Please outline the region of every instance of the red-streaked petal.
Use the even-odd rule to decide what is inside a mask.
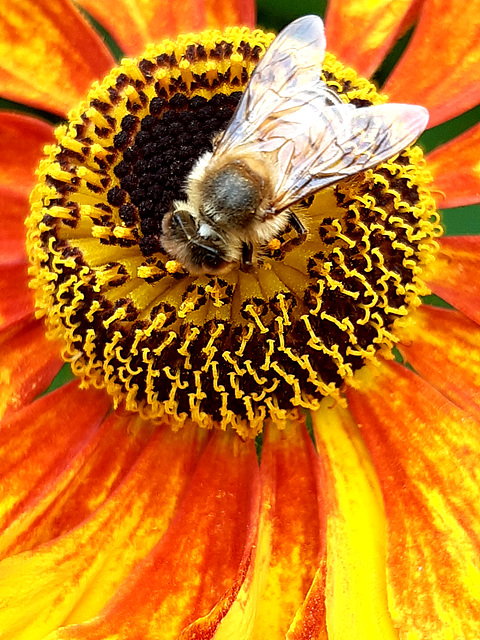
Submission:
[[[92,82],[105,76],[116,63],[99,37],[77,11],[69,0],[2,0],[0,7],[0,40],[2,44],[0,64],[0,83],[2,97],[64,115],[83,98]]]
[[[144,560],[140,562],[104,610],[90,622],[66,627],[51,635],[51,639],[68,638],[107,638],[114,632],[117,638],[176,638],[185,626],[195,619],[208,613],[236,581],[238,569],[242,562],[251,525],[258,517],[258,467],[253,443],[241,443],[233,433],[215,432],[196,469],[190,488],[165,534]],[[64,568],[61,579],[68,581],[66,589],[59,583],[58,592],[71,599],[71,591],[85,590],[86,585],[79,585],[70,572],[77,573],[80,566],[85,570],[82,555],[77,553]],[[58,619],[60,608],[66,609],[64,603],[50,598],[49,615]],[[104,534],[109,540],[116,528],[113,522]],[[151,478],[142,475],[147,493]],[[118,526],[125,525],[125,514],[120,513]],[[168,494],[175,490],[175,479],[166,489]],[[125,553],[125,544],[120,540],[118,553]],[[131,496],[132,505],[138,500],[138,496]],[[158,452],[164,449],[156,446],[158,464]],[[155,527],[155,519],[147,525]],[[49,562],[52,572],[57,570]]]
[[[359,2],[355,0],[329,0],[325,24],[328,50],[335,54],[344,64],[350,65],[361,75],[368,77],[373,73],[404,29],[413,22],[415,13],[419,10],[420,0],[369,0],[365,2]]]
[[[28,288],[28,277],[26,265],[0,265],[0,330],[4,330],[34,314],[34,299],[32,290]]]
[[[419,22],[407,49],[384,86],[384,90],[392,102],[403,102],[422,105],[430,110],[430,128],[462,113],[480,102],[480,11],[476,2],[461,3],[461,8],[456,0],[425,0],[422,6]]]
[[[347,390],[348,401],[372,457],[382,489],[387,514],[389,599],[390,609],[401,638],[408,638],[413,627],[417,638],[477,638],[480,628],[480,424],[449,401],[431,386],[405,367],[385,363],[376,378],[364,370],[364,391]]]
[[[0,208],[2,219],[2,232],[0,235],[0,265],[25,263],[27,259],[25,247],[26,231],[24,222],[29,210],[28,193],[20,192],[13,188],[0,186]]]
[[[220,640],[224,638],[251,638],[252,631],[259,602],[264,590],[272,551],[272,541],[275,513],[275,483],[272,465],[263,465],[260,478],[262,491],[255,494],[257,500],[253,503],[251,523],[244,554],[238,570],[236,579],[230,588],[207,615],[194,621],[191,625],[185,628],[179,637],[182,640],[197,640],[201,638],[208,638],[212,640]]]
[[[91,618],[101,611],[115,593],[119,585],[127,579],[135,568],[162,539],[191,485],[192,477],[205,446],[208,434],[198,429],[197,424],[186,427],[178,434],[172,432],[172,422],[168,419],[160,426],[137,424],[137,429],[125,429],[128,424],[124,422],[124,436],[132,438],[132,431],[143,439],[154,430],[153,435],[130,472],[109,501],[95,514],[82,533],[80,545],[85,544],[85,532],[92,540],[99,541],[96,532],[102,535],[104,544],[96,549],[91,557],[94,563],[94,579],[85,592],[77,595],[77,603],[63,624],[80,623]],[[83,563],[83,570],[90,572],[89,563]],[[139,587],[146,586],[139,581]],[[146,565],[151,561],[147,558]]]
[[[84,430],[84,440],[77,452],[72,456],[68,465],[54,476],[42,492],[34,500],[27,500],[3,534],[0,542],[1,556],[14,555],[33,548],[68,532],[76,527],[102,505],[132,469],[136,460],[147,444],[151,436],[151,428],[135,429],[135,417],[123,416],[116,412],[103,422],[100,428]],[[86,402],[91,398],[89,394],[83,397]],[[56,429],[65,427],[57,424]]]
[[[222,0],[222,3],[217,0],[205,0],[207,21],[205,25],[209,28],[216,28],[223,29],[228,26],[246,26],[252,28],[255,26],[256,21],[255,0]]]
[[[444,208],[465,206],[480,202],[480,125],[476,125],[460,136],[439,147],[427,155],[428,167],[434,178],[434,190],[442,192],[437,195],[438,205]]]
[[[181,3],[164,0],[76,0],[77,4],[85,9],[112,34],[121,48],[129,55],[139,55],[148,43],[160,41],[167,37],[174,38],[182,33],[195,32],[207,28],[222,28],[226,26],[241,25],[254,26],[255,22],[254,3],[250,0],[229,0],[219,3],[215,0],[187,0]]]
[[[427,283],[434,293],[459,310],[475,322],[480,323],[480,236],[447,236],[439,240],[441,250],[432,268],[432,272],[427,279]]]
[[[309,591],[291,626],[287,635],[287,640],[310,640],[313,638],[316,640],[329,640],[326,624],[326,614],[325,589],[327,565],[325,556],[318,562],[320,563]]]
[[[53,130],[52,126],[35,118],[14,113],[0,112],[0,183],[2,187],[7,186],[16,191],[20,191],[27,196],[36,182],[35,170],[39,164],[43,148],[48,143],[53,141]]]
[[[398,345],[400,351],[417,372],[450,399],[476,418],[480,417],[480,327],[456,311],[432,307],[424,305],[416,313],[416,324],[409,329],[408,343]]]
[[[312,442],[303,423],[292,421],[284,431],[279,431],[276,427],[267,429],[262,450],[262,476],[268,497],[269,508],[273,511],[272,541],[270,563],[263,580],[263,589],[259,596],[253,633],[253,637],[275,639],[284,639],[297,611],[301,607],[315,574],[320,553],[320,534],[322,527],[320,521],[316,477],[316,456]]]
[[[5,559],[0,565],[0,601],[10,600],[10,613],[0,612],[1,629],[19,628],[28,635],[34,632],[41,637],[65,623],[92,617],[101,609],[124,577],[130,574],[133,565],[143,558],[164,534],[190,481],[199,453],[199,443],[203,440],[198,429],[186,429],[176,437],[166,423],[158,428],[151,439],[144,437],[153,431],[143,422],[144,434],[135,434],[135,419],[117,416],[110,419],[108,427],[120,436],[120,453],[131,448],[127,440],[143,439],[143,450],[113,494],[90,518],[67,534],[29,552]],[[136,596],[148,602],[153,586],[147,582]],[[110,449],[110,458],[115,459],[117,449]],[[28,575],[28,590],[23,588]],[[24,615],[26,604],[30,615]],[[114,445],[110,437],[109,444]]]
[[[1,421],[0,438],[0,451],[2,491],[0,497],[0,526],[2,530],[20,515],[26,506],[48,492],[50,484],[68,467],[74,457],[98,428],[100,422],[108,407],[108,401],[105,395],[97,391],[84,391],[79,389],[77,384],[71,383],[58,390],[43,397]]]
[[[267,428],[262,451],[261,480],[262,487],[260,516],[251,558],[243,581],[233,601],[219,603],[213,612],[203,619],[197,621],[182,633],[181,640],[191,640],[199,638],[255,638],[284,639],[297,610],[301,605],[315,573],[319,560],[319,544],[325,523],[319,523],[318,474],[318,459],[302,419],[290,422],[284,431]],[[309,629],[310,639],[314,628],[324,627],[326,621],[323,616]],[[293,639],[301,636],[287,635]]]
[[[196,0],[187,0],[181,3],[177,3],[164,0],[76,0],[77,4],[85,9],[101,24],[108,30],[125,53],[129,55],[137,55],[142,52],[148,43],[160,41],[168,37],[173,38],[182,33],[201,30],[205,25],[205,7],[203,2]]]
[[[45,330],[43,322],[34,321],[25,325],[21,325],[14,330],[0,334],[0,417],[7,412],[15,411],[34,400],[38,395],[47,389],[60,369],[63,363],[60,353],[60,345],[45,338]]]
[[[380,490],[371,459],[362,439],[362,435],[348,411],[325,401],[319,410],[312,413],[317,451],[325,466],[325,494],[327,522],[327,568],[325,592],[328,640],[393,640],[398,638],[389,613],[387,600],[386,567],[386,518]]]
[[[317,568],[309,589],[291,624],[286,637],[290,640],[309,640],[313,637],[317,640],[328,640],[328,636],[326,624],[326,606],[325,597],[327,562],[326,534],[327,528],[326,481],[325,468],[321,463],[316,452],[311,447],[310,441],[307,446],[309,456],[308,465],[314,477],[315,485],[315,491],[318,505],[319,545],[319,553],[317,559]],[[308,437],[304,429],[303,438]]]

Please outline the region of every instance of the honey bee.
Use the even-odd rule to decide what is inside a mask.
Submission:
[[[172,212],[167,213],[162,224],[162,246],[170,256],[182,264],[193,275],[226,273],[235,265],[255,265],[263,248],[290,225],[301,235],[306,236],[308,231],[291,207],[314,193],[347,177],[375,166],[405,149],[422,133],[428,123],[428,111],[421,106],[392,103],[358,108],[344,102],[320,77],[326,46],[323,23],[318,16],[311,15],[297,19],[280,32],[255,69],[233,116],[225,131],[213,144],[213,152],[207,151],[199,158],[188,176],[186,185],[187,201],[174,201]]]

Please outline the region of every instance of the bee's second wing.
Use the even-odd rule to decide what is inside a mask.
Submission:
[[[240,147],[246,148],[268,137],[269,126],[278,116],[278,112],[296,96],[300,96],[297,106],[321,96],[323,101],[332,93],[321,79],[321,73],[326,44],[322,19],[312,15],[297,19],[280,32],[259,63],[252,75],[235,112],[214,153],[221,154]],[[338,98],[333,95],[333,101],[338,102]]]
[[[285,114],[273,137],[263,143],[263,151],[276,154],[276,164],[278,169],[274,208],[279,211],[317,191],[344,178],[373,167],[397,154],[414,142],[423,131],[428,123],[428,111],[420,106],[393,103],[360,108],[347,104],[327,106],[316,105],[315,100]]]

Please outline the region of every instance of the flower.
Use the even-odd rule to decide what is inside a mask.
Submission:
[[[147,196],[151,183],[139,185],[133,162],[144,161],[160,120],[135,119],[147,99],[152,117],[166,114],[185,162],[191,157],[181,126],[207,106],[198,99],[195,110],[179,98],[181,85],[204,80],[208,89],[224,82],[209,119],[224,127],[235,105],[236,82],[241,86],[272,38],[258,31],[232,29],[221,35],[176,37],[178,33],[237,22],[253,26],[253,7],[234,3],[182,5],[181,15],[153,0],[150,3],[80,1],[131,56],[150,41],[173,40],[148,49],[141,65],[116,63],[70,1],[6,1],[1,12],[1,77],[4,97],[63,115],[81,103],[57,131],[30,116],[1,112],[0,193],[8,220],[1,245],[2,410],[0,628],[6,638],[477,638],[480,631],[477,239],[475,236],[440,238],[430,188],[443,208],[477,203],[480,198],[479,125],[427,156],[432,188],[418,148],[304,203],[324,256],[313,254],[313,242],[298,242],[294,228],[266,249],[265,265],[257,280],[246,274],[237,293],[227,276],[204,282],[186,275],[180,266],[162,258]],[[389,2],[389,12],[373,3],[329,2],[327,14],[327,42],[339,60],[371,75],[397,37],[415,22],[415,32],[384,90],[395,101],[427,105],[434,126],[479,103],[480,20],[474,2],[456,14],[454,1]],[[327,81],[349,100],[383,101],[369,84],[331,56],[324,63]],[[33,196],[28,241],[38,316],[35,319],[32,289],[28,287],[23,221],[34,170],[49,143]],[[327,301],[332,292],[345,314],[340,321],[334,303],[321,321],[330,323],[329,344],[316,314],[296,314],[299,299],[311,311]],[[62,365],[62,350],[87,388],[75,380],[44,394]],[[248,388],[254,404],[239,403],[241,366],[259,386]],[[250,357],[213,366],[220,347],[241,359],[256,338]],[[160,310],[151,288],[176,280]],[[441,308],[438,304],[419,303],[429,290],[455,308]],[[377,314],[369,343],[358,321]],[[266,421],[259,467],[253,437]],[[328,345],[317,362],[305,349]],[[92,80],[108,76],[81,102]],[[181,189],[181,179],[170,174],[168,189]],[[195,123],[195,143],[201,147],[203,127]],[[181,354],[183,370],[167,365]],[[125,324],[137,332],[123,343]],[[276,377],[266,364],[278,356]],[[369,258],[379,273],[369,281]],[[170,387],[154,378],[170,373]],[[308,420],[290,402],[310,410]],[[222,421],[225,429],[200,429]]]

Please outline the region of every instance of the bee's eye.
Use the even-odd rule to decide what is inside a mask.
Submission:
[[[232,264],[225,260],[225,248],[219,245],[215,245],[211,242],[197,236],[195,240],[191,242],[190,248],[191,252],[191,261],[207,273],[216,274],[223,273],[230,269]]]
[[[219,268],[225,261],[221,259],[219,255],[214,255],[207,253],[206,253],[203,260],[204,266],[209,267],[215,269]]]
[[[212,275],[218,275],[226,273],[232,269],[233,263],[227,261],[219,257],[211,263],[205,262],[204,266],[206,273],[210,273]]]
[[[198,242],[192,246],[192,256],[195,262],[201,266],[216,269],[220,267],[225,261],[221,253],[217,247],[209,246],[207,244]]]

